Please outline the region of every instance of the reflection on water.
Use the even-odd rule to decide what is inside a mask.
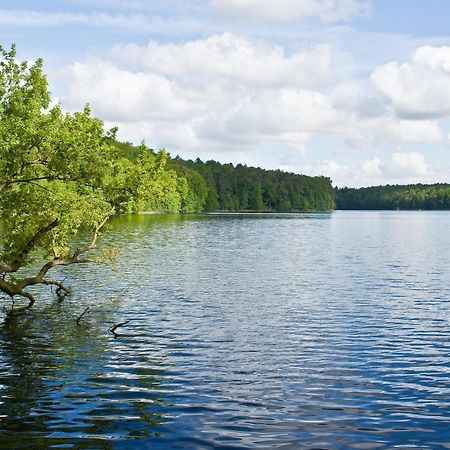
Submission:
[[[113,448],[112,442],[151,438],[154,434],[154,428],[161,420],[162,395],[159,391],[162,376],[165,370],[162,355],[146,353],[138,338],[124,337],[120,343],[113,341],[99,326],[105,319],[103,311],[97,314],[98,323],[83,323],[78,327],[71,311],[76,305],[67,306],[53,303],[37,311],[29,311],[6,315],[0,327],[0,417],[1,433],[0,448],[46,448],[50,445],[69,444],[78,448]],[[131,358],[129,352],[135,348]]]
[[[338,212],[329,214],[162,216],[121,217],[114,220],[104,243],[122,248],[122,256],[115,271],[101,267],[65,267],[61,276],[83,281],[63,304],[47,298],[31,311],[10,314],[7,302],[0,318],[0,448],[96,448],[100,449],[265,448],[390,449],[394,447],[439,449],[450,447],[450,319],[448,299],[450,284],[449,232],[450,212]],[[107,332],[109,325],[131,319],[116,338]],[[75,319],[90,304],[92,309],[77,327]]]

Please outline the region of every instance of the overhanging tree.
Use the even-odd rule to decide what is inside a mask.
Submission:
[[[104,194],[105,178],[111,186],[110,171],[114,156],[114,149],[101,121],[91,116],[89,109],[73,114],[63,114],[59,106],[51,107],[47,81],[42,69],[42,60],[32,64],[15,61],[16,52],[13,46],[9,52],[0,47],[0,205],[2,244],[0,255],[0,290],[12,297],[17,296],[27,297],[30,307],[35,300],[29,288],[34,285],[55,285],[60,292],[68,292],[61,282],[48,277],[53,267],[96,261],[100,257],[93,255],[101,229],[114,210]],[[82,231],[84,236],[90,234],[88,243],[74,247],[70,245],[74,237]],[[39,260],[43,261],[35,273],[25,273],[21,269]]]

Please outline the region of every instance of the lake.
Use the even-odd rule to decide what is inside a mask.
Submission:
[[[0,322],[0,448],[15,449],[68,448],[111,449],[244,449],[248,448],[313,449],[442,449],[450,447],[450,212],[337,212],[333,213],[116,217],[101,240],[123,251],[114,269],[98,266],[65,268],[59,275],[75,290],[62,304],[42,291],[33,310],[10,315],[10,302],[4,298]],[[107,331],[112,324],[131,320],[114,335]],[[88,306],[93,307],[77,325],[75,319]]]

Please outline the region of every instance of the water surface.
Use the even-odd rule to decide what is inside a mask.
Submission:
[[[162,216],[123,217],[115,219],[103,241],[123,250],[115,270],[102,267],[72,267],[60,272],[75,289],[63,304],[42,293],[34,310],[10,315],[8,300],[0,317],[0,448],[178,449],[309,448],[339,449],[450,448],[450,255],[450,212],[342,212],[326,214]],[[108,332],[109,325],[131,319],[116,338]],[[77,327],[75,317],[91,304],[92,308]]]

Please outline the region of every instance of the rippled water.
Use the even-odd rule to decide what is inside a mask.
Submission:
[[[99,267],[73,267],[60,273],[75,290],[63,304],[42,294],[40,303],[31,311],[10,314],[7,300],[0,318],[0,448],[15,449],[73,448],[105,449],[314,448],[337,449],[450,448],[450,232],[450,212],[335,212],[331,214],[171,216],[147,216],[116,218],[104,240],[122,248],[122,255],[115,270]],[[108,332],[109,325],[131,319],[116,338]],[[92,309],[77,327],[75,317],[92,304]]]

